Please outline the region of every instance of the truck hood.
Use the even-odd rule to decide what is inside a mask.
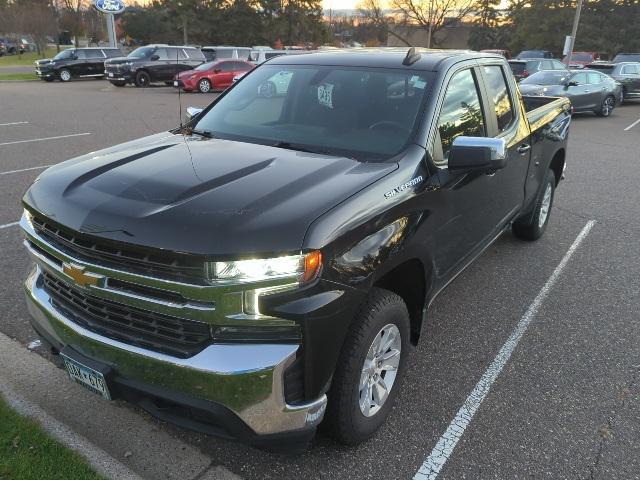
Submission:
[[[254,144],[164,133],[63,162],[45,171],[28,190],[23,199],[25,205],[64,226],[97,237],[144,246],[213,257],[223,257],[296,251],[301,248],[308,226],[318,217],[350,196],[396,169],[396,163],[363,163],[353,159],[306,153]]]
[[[41,66],[46,65],[52,62],[52,59],[47,58],[45,59],[40,59],[35,61],[36,65]]]

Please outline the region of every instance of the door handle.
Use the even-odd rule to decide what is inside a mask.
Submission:
[[[529,151],[531,150],[531,145],[527,144],[523,144],[517,148],[517,152],[522,155],[523,155]]]
[[[590,90],[584,90],[585,93],[590,93]]]

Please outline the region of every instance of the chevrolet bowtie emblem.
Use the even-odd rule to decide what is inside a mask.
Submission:
[[[96,286],[101,284],[104,277],[100,275],[91,273],[85,271],[85,267],[80,266],[70,263],[63,263],[63,272],[71,278],[72,278],[76,285],[82,287],[86,287],[91,285]]]

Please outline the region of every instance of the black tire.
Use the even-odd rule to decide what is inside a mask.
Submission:
[[[54,78],[50,77],[45,78],[41,79],[46,82],[50,82],[49,83],[54,81]]]
[[[72,76],[71,77],[71,72],[67,69],[62,68],[58,72],[58,78],[63,82],[67,82],[71,80]]]
[[[383,289],[373,288],[367,301],[360,310],[353,322],[342,349],[333,378],[328,398],[327,412],[322,427],[337,440],[348,445],[354,445],[362,442],[371,437],[386,420],[394,404],[406,366],[409,349],[410,323],[409,315],[404,300],[394,293]],[[400,358],[396,376],[386,399],[378,411],[371,416],[365,416],[360,407],[360,384],[365,358],[376,336],[389,324],[395,325],[400,333]]]
[[[208,79],[204,78],[198,81],[198,91],[201,93],[209,93],[213,91],[211,83]]]
[[[135,86],[141,88],[145,88],[149,86],[151,80],[150,77],[149,73],[143,70],[144,71],[138,71],[135,77]]]
[[[124,87],[126,84],[126,82],[122,81],[110,81],[111,84],[117,87]]]
[[[600,108],[595,112],[598,116],[603,117],[609,117],[613,111],[615,107],[616,103],[615,97],[612,95],[608,95],[602,102]]]
[[[625,87],[623,87],[621,91],[620,100],[619,105],[623,104],[627,96],[627,92]]]
[[[527,214],[526,219],[521,219],[515,222],[512,227],[513,233],[520,238],[530,241],[538,240],[544,233],[547,227],[551,214],[556,184],[556,179],[553,171],[549,169],[546,174],[536,201],[535,208],[533,216]],[[550,187],[550,196],[547,211],[543,221],[541,224],[541,217],[543,214],[543,205],[545,202],[545,194]]]

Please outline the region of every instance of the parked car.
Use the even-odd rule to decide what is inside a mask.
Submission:
[[[640,98],[640,63],[632,63],[628,62],[620,63],[608,63],[601,62],[588,65],[588,69],[596,70],[608,75],[621,84],[621,102],[627,99],[636,98]]]
[[[182,71],[191,70],[204,63],[205,59],[204,55],[198,48],[185,46],[149,45],[135,49],[126,57],[113,58],[105,62],[105,73],[109,81],[115,86],[122,87],[130,83],[138,87],[146,87],[155,82],[164,82],[169,85],[173,84],[174,77]]]
[[[257,50],[252,50],[250,54],[249,61],[256,65],[258,65],[272,58],[283,55],[287,54],[287,50],[263,49],[259,49]]]
[[[246,47],[223,46],[206,46],[201,48],[202,53],[204,54],[207,62],[226,59],[232,59],[249,60],[252,48]]]
[[[305,448],[325,415],[327,430],[343,443],[356,444],[372,436],[390,414],[408,365],[409,350],[419,341],[426,309],[440,291],[507,229],[530,241],[541,237],[548,225],[556,187],[563,177],[571,115],[567,98],[521,97],[504,57],[473,52],[382,50],[279,57],[253,70],[185,126],[60,163],[42,173],[23,197],[25,245],[35,264],[24,285],[33,326],[55,353],[60,353],[71,377],[104,398],[127,398],[160,418],[211,434],[275,448]],[[292,78],[283,96],[265,98],[260,92],[262,84],[285,73]],[[404,95],[388,87],[404,83]],[[473,299],[457,299],[462,306]]]
[[[531,60],[509,60],[509,64],[514,75],[518,81],[522,80],[539,71],[546,70],[568,71],[567,67],[560,61],[551,59],[535,59]]]
[[[193,70],[184,71],[178,74],[174,77],[174,86],[188,92],[194,91],[198,91],[202,93],[207,93],[211,91],[223,90],[232,85],[235,76],[245,73],[255,67],[254,65],[246,61],[236,60],[223,60],[221,61],[207,62],[197,67]]]
[[[568,97],[575,113],[588,112],[593,112],[602,117],[610,116],[619,100],[621,93],[621,87],[616,81],[604,74],[593,70],[585,69],[581,70],[573,70],[569,72],[551,71],[542,71],[530,76],[519,84],[522,95],[535,96]]]
[[[618,53],[614,58],[612,62],[612,63],[633,62],[640,62],[640,53]]]
[[[511,59],[512,58],[511,51],[506,49],[484,49],[479,51],[482,53],[491,53],[501,55],[507,59]]]
[[[102,78],[105,74],[105,61],[110,58],[121,56],[122,52],[116,48],[70,48],[60,52],[51,59],[40,59],[35,62],[35,71],[37,76],[43,80],[50,82],[58,79],[64,82],[68,82],[73,78],[91,77]]]
[[[524,50],[517,55],[515,59],[539,59],[541,58],[550,59],[554,58],[553,53],[549,51],[545,50]]]
[[[21,44],[12,39],[8,38],[0,38],[0,56],[7,55],[15,55],[21,53],[25,53],[21,48]]]
[[[584,68],[588,65],[594,62],[603,60],[608,56],[597,52],[573,52],[571,59],[571,64],[568,63],[568,55],[564,57],[562,61],[567,67],[572,68]]]

